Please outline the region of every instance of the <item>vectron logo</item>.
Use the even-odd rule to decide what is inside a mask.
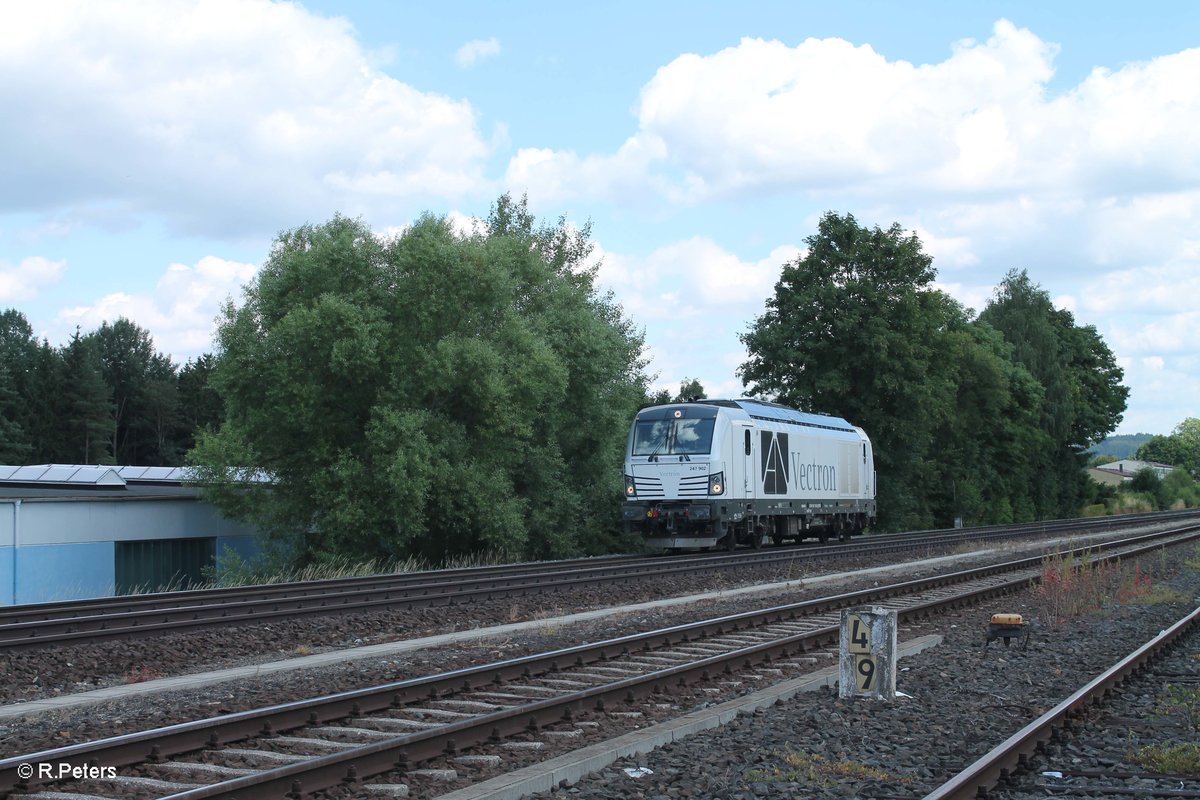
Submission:
[[[761,431],[761,464],[764,494],[786,494],[788,482],[788,433]]]

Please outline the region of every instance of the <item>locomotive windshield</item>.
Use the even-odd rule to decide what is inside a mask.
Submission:
[[[635,423],[631,455],[636,456],[667,455],[689,455],[708,454],[711,449],[715,417],[708,418],[640,420]]]

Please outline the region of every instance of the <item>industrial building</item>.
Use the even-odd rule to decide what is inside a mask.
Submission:
[[[33,466],[0,466],[0,605],[25,604],[187,587],[201,580],[204,569],[214,567],[228,550],[248,558],[258,551],[254,528],[226,518],[201,498],[198,489],[187,484],[187,468],[124,466],[37,465]]]
[[[1152,462],[1129,459],[1124,459],[1088,469],[1088,473],[1091,478],[1098,483],[1110,485],[1118,485],[1124,483],[1131,482],[1138,472],[1145,470],[1150,470],[1160,479],[1164,479],[1174,470],[1173,466],[1156,462]]]

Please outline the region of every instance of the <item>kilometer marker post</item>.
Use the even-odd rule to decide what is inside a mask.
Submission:
[[[870,606],[842,610],[840,629],[839,696],[843,698],[864,697],[890,700],[896,696],[897,612],[882,607]]]

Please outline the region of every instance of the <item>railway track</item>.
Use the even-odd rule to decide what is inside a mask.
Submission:
[[[357,796],[396,796],[426,762],[476,746],[512,747],[536,734],[575,736],[593,716],[604,716],[640,697],[664,697],[673,692],[714,690],[750,672],[762,679],[804,668],[811,652],[836,641],[841,608],[866,604],[892,606],[904,621],[1026,587],[1041,574],[1042,558],[1029,559],[743,614],[299,702],[218,717],[0,761],[0,792],[36,798],[108,798],[295,797],[351,783]],[[1187,526],[1168,534],[1148,534],[1088,549],[1114,559],[1155,551],[1180,540],[1200,538],[1200,526]],[[53,781],[42,770],[85,763],[113,770],[95,780]]]
[[[834,558],[949,548],[968,542],[1090,534],[1134,525],[1188,518],[1186,514],[1158,514],[1048,522],[961,530],[871,536],[846,544],[749,550],[733,553],[703,553],[669,557],[616,557],[366,577],[226,589],[212,589],[9,607],[0,610],[0,652],[66,644],[152,636],[164,633],[267,622],[297,617],[462,604],[498,598],[541,595],[593,586],[620,585],[667,576],[710,574],[736,569],[796,566]]]

